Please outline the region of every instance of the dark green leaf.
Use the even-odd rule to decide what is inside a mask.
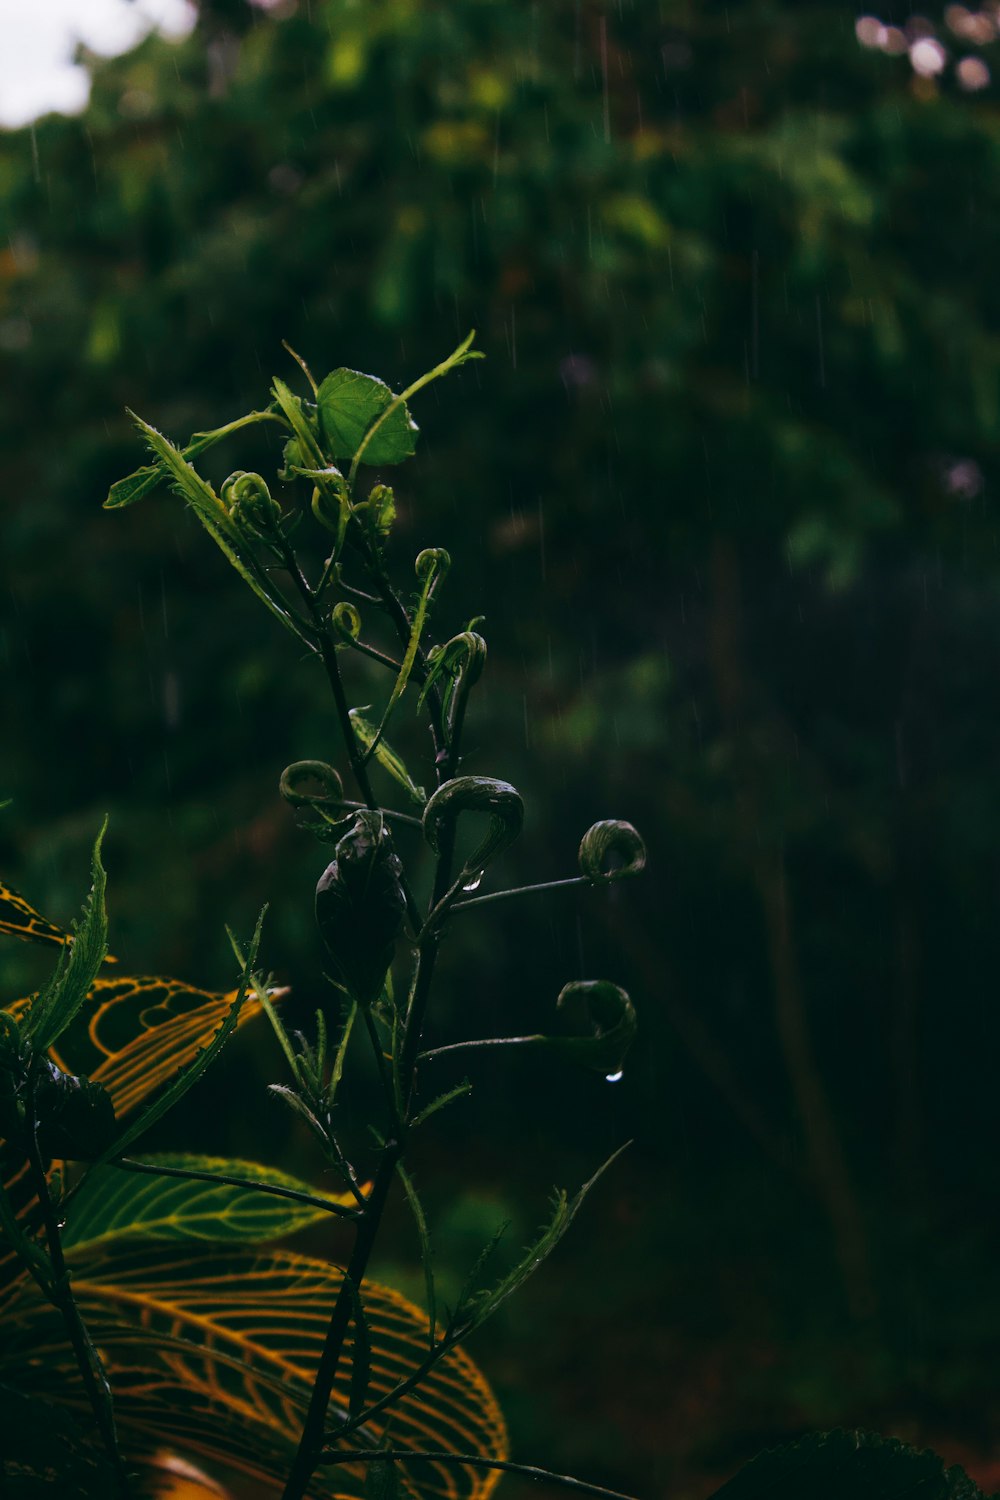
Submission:
[[[941,1460],[931,1452],[918,1452],[893,1439],[858,1431],[837,1431],[825,1434],[813,1434],[796,1443],[761,1454],[712,1496],[712,1500],[821,1500],[986,1500],[982,1493],[958,1467],[946,1470]]]
[[[337,976],[354,998],[366,1006],[379,998],[406,912],[401,880],[402,868],[381,815],[367,810],[358,813],[350,830],[335,845],[335,857],[321,877],[316,889],[316,915],[320,931],[337,971]]]
[[[106,876],[100,857],[106,823],[95,842],[92,860],[92,886],[81,920],[71,943],[63,952],[53,978],[32,1004],[24,1028],[27,1039],[37,1052],[44,1052],[56,1041],[85,1002],[107,953],[107,917],[105,905]]]
[[[44,1060],[36,1083],[34,1096],[38,1146],[44,1157],[86,1161],[96,1159],[114,1138],[116,1130],[115,1110],[110,1096],[101,1084],[87,1078],[65,1073],[54,1064]]]
[[[328,374],[319,387],[318,402],[320,425],[328,451],[334,459],[351,460],[357,453],[367,432],[394,400],[392,392],[383,381],[356,371],[342,368]],[[414,454],[417,429],[404,402],[400,403],[380,425],[364,448],[363,462],[371,466],[398,464]]]

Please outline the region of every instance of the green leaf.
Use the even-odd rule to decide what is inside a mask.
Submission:
[[[366,754],[371,752],[377,762],[408,794],[417,803],[422,806],[427,802],[425,789],[415,783],[402,759],[373,725],[356,709],[351,709],[349,715],[358,740]]]
[[[320,425],[327,448],[334,459],[351,460],[358,451],[369,429],[395,400],[390,388],[380,379],[341,367],[327,376],[320,385],[317,395]],[[405,402],[400,402],[380,425],[364,448],[363,462],[371,466],[395,465],[413,455],[418,428],[412,420]]]
[[[100,857],[102,840],[107,826],[106,821],[95,843],[92,859],[92,886],[83,915],[72,942],[63,952],[53,978],[32,1004],[24,1028],[26,1037],[37,1052],[44,1052],[61,1035],[85,1002],[107,953],[107,917],[105,903],[106,876]]]
[[[433,1249],[425,1213],[413,1182],[401,1163],[397,1163],[397,1172],[399,1176],[418,1231],[421,1259],[425,1282],[426,1308],[430,1329],[430,1336],[432,1345],[436,1334],[436,1291],[433,1267]]]
[[[942,1461],[930,1451],[918,1452],[893,1439],[859,1431],[837,1431],[824,1434],[812,1434],[796,1443],[761,1454],[712,1496],[710,1500],[804,1500],[900,1500],[985,1500],[983,1494],[960,1468],[945,1469]]]
[[[493,1288],[463,1294],[452,1316],[449,1331],[450,1335],[463,1337],[482,1325],[511,1295],[519,1289],[548,1257],[563,1238],[591,1190],[627,1147],[623,1146],[610,1157],[578,1191],[571,1199],[563,1188],[555,1191],[551,1217],[534,1242],[525,1249],[520,1260]],[[486,1248],[486,1254],[493,1253],[498,1236]]]
[[[126,477],[112,484],[103,507],[109,509],[123,508],[135,503],[155,490],[167,476],[161,465],[142,466]]]
[[[258,1192],[253,1189],[165,1176],[136,1175],[109,1165],[91,1172],[70,1206],[63,1241],[67,1247],[91,1246],[127,1235],[160,1240],[227,1242],[261,1242],[281,1237],[328,1217],[322,1208]],[[307,1194],[315,1192],[309,1185],[269,1166],[190,1153],[170,1153],[145,1156],[147,1165],[235,1176]],[[347,1195],[332,1195],[330,1200],[351,1207],[355,1201]]]

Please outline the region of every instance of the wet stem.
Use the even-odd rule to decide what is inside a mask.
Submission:
[[[28,1157],[32,1180],[42,1214],[53,1277],[44,1290],[62,1317],[101,1439],[116,1476],[116,1494],[123,1500],[128,1500],[130,1492],[127,1470],[118,1445],[110,1387],[73,1295],[71,1280],[63,1250],[58,1216],[50,1193],[48,1180],[37,1140],[35,1126],[31,1124]],[[35,1121],[34,1086],[33,1081],[29,1091],[29,1119]]]
[[[421,1035],[428,1006],[440,940],[438,929],[421,923],[408,887],[404,884],[410,921],[418,935],[416,963],[396,1066],[403,1118],[397,1116],[391,1090],[386,1090],[393,1126],[381,1153],[369,1195],[357,1222],[354,1246],[330,1318],[297,1451],[283,1491],[283,1500],[302,1500],[311,1479],[323,1457],[329,1402],[354,1312],[354,1301],[366,1274],[388,1198],[403,1153],[412,1108]],[[354,776],[368,808],[377,808],[353,730],[336,653],[321,617],[316,598],[289,547],[286,557],[292,579],[309,612],[334,698],[337,715]],[[409,637],[410,620],[382,570],[375,567],[370,554],[367,559],[374,582],[403,642]],[[458,761],[458,738],[455,734],[446,750],[442,742],[439,700],[430,707],[439,783],[453,775]],[[429,911],[433,911],[450,887],[454,850],[453,834],[443,835],[437,859]],[[373,1047],[379,1051],[377,1034],[371,1038]]]

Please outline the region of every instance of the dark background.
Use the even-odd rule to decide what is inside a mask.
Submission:
[[[498,1387],[519,1456],[645,1495],[697,1500],[761,1446],[816,1426],[869,1425],[936,1448],[991,1488],[1000,1483],[996,1362],[998,829],[1000,133],[996,88],[963,92],[954,65],[968,55],[997,67],[987,11],[881,18],[941,38],[949,63],[936,79],[919,76],[907,55],[858,45],[853,7],[835,4],[452,0],[292,0],[268,11],[212,0],[190,39],[93,64],[87,112],[0,135],[2,702],[3,873],[58,921],[79,907],[93,835],[107,810],[112,947],[128,967],[226,989],[234,976],[223,925],[246,933],[267,898],[266,963],[294,988],[291,1015],[303,1023],[325,995],[310,894],[326,858],[276,796],[277,774],[291,759],[338,754],[324,684],[281,636],[175,498],[102,514],[107,485],[142,461],[126,404],[179,441],[264,403],[271,373],[293,380],[285,338],[321,373],[344,364],[401,384],[436,362],[473,326],[487,358],[418,398],[419,456],[393,476],[401,515],[390,556],[400,581],[423,545],[447,545],[454,563],[434,628],[444,638],[485,613],[490,662],[470,712],[465,769],[513,780],[528,804],[525,832],[490,886],[573,874],[579,834],[598,817],[630,818],[649,843],[649,875],[613,890],[491,906],[454,924],[431,1026],[435,1039],[545,1029],[564,981],[603,975],[629,987],[640,1013],[640,1039],[618,1086],[513,1056],[470,1066],[476,1093],[427,1133],[414,1162],[436,1224],[446,1286],[501,1217],[519,1245],[543,1217],[550,1184],[577,1185],[618,1142],[635,1139],[551,1263],[473,1351]],[[163,1138],[320,1172],[289,1118],[262,1094],[281,1062],[262,1030],[241,1040]],[[400,1209],[387,1227],[378,1273],[420,1297],[415,1240]],[[204,464],[209,475],[278,465],[277,447],[251,431]],[[8,994],[34,983],[33,955],[0,954]],[[428,749],[417,728],[396,735],[416,767]],[[361,1122],[370,1084],[359,1077],[349,1100]],[[362,670],[352,701],[378,690]]]

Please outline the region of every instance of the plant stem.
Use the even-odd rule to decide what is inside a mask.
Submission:
[[[420,1053],[420,1060],[428,1060],[447,1053],[497,1046],[512,1046],[534,1044],[547,1040],[540,1034],[517,1037],[474,1039],[445,1045]]]
[[[450,908],[454,913],[471,907],[520,895],[537,893],[555,889],[585,886],[593,886],[595,882],[583,875],[502,890],[473,897],[468,900],[456,903]]]
[[[366,1208],[360,1219],[355,1245],[330,1318],[323,1349],[315,1375],[306,1417],[300,1441],[283,1493],[283,1500],[302,1500],[322,1453],[327,1412],[331,1394],[346,1336],[354,1310],[354,1300],[348,1287],[361,1288],[401,1151],[401,1144],[394,1140],[387,1143],[378,1166]]]
[[[383,1461],[427,1461],[514,1474],[539,1482],[561,1487],[604,1500],[634,1500],[623,1493],[530,1465],[472,1455],[451,1453],[446,1451],[416,1451],[405,1449],[365,1450],[323,1455],[323,1462],[332,1466],[355,1462],[368,1463]]]
[[[207,1171],[179,1168],[138,1161],[127,1157],[122,1157],[108,1164],[133,1173],[198,1181],[250,1190],[296,1202],[325,1211],[340,1217],[356,1220],[359,1216],[358,1211],[320,1196],[278,1185]]]
[[[365,1208],[360,1217],[353,1251],[333,1308],[314,1381],[299,1446],[281,1500],[303,1500],[309,1481],[321,1458],[330,1397],[354,1308],[350,1287],[360,1290],[366,1273],[398,1162],[402,1159],[404,1139],[391,1138],[384,1147]],[[430,933],[420,945],[398,1062],[404,1113],[409,1117],[414,1085],[420,1034],[429,997],[438,948],[438,935]],[[440,844],[431,903],[432,910],[449,886],[453,851],[453,836],[444,836]]]
[[[34,1126],[29,1131],[29,1161],[34,1184],[42,1214],[53,1275],[47,1290],[50,1299],[62,1317],[101,1439],[116,1475],[116,1492],[124,1500],[130,1495],[128,1475],[118,1444],[110,1389],[97,1352],[91,1341],[75,1300],[62,1246],[59,1223],[52,1201],[45,1169],[38,1146]],[[34,1086],[29,1091],[29,1108],[34,1118]]]

